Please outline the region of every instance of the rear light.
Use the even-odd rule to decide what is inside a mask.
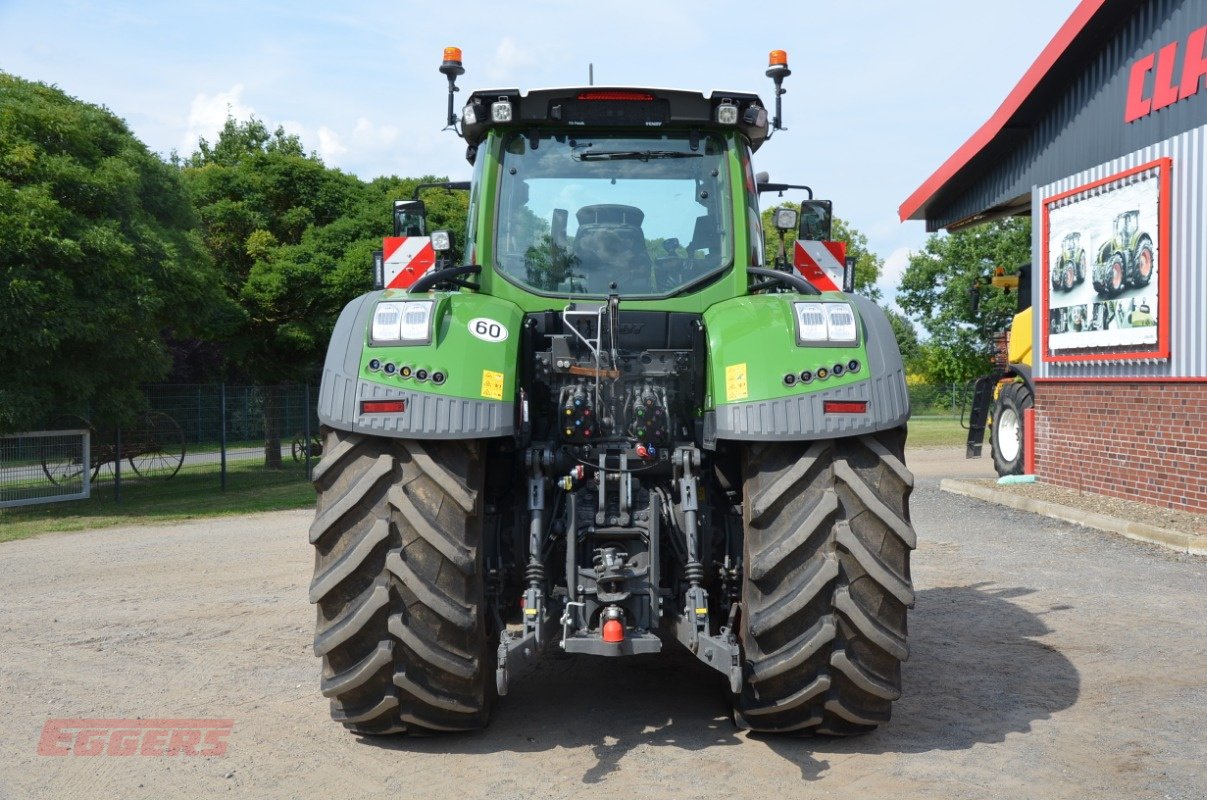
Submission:
[[[654,100],[654,95],[642,92],[620,91],[587,91],[578,93],[577,99],[581,101],[650,101]]]
[[[403,413],[406,409],[406,400],[388,400],[384,401],[361,401],[361,414],[379,413]]]
[[[856,413],[861,414],[867,412],[867,401],[824,401],[823,405],[824,413],[851,414]]]

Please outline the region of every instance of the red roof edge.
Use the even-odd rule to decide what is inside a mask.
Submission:
[[[917,189],[905,201],[899,208],[899,219],[906,222],[978,153],[993,140],[1070,45],[1107,0],[1082,0],[1069,19],[1065,22],[991,118]]]

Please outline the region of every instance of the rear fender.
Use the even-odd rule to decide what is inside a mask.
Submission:
[[[705,314],[709,351],[709,391],[706,399],[705,440],[767,441],[772,440],[808,440],[858,435],[901,426],[909,419],[910,409],[904,369],[897,343],[886,315],[874,302],[859,296],[834,293],[816,299],[849,302],[856,312],[860,343],[853,347],[798,346],[793,302],[815,299],[785,294],[746,296],[712,306]],[[825,401],[866,402],[864,413],[825,413]],[[845,365],[857,361],[858,371],[834,375],[834,364]],[[811,372],[814,380],[801,382],[800,373]],[[823,368],[830,373],[824,380],[816,377]]]
[[[373,312],[380,299],[411,300],[405,293],[386,290],[367,293],[350,302],[341,313],[329,342],[319,395],[318,414],[321,423],[337,429],[398,438],[439,439],[465,439],[512,435],[515,429],[516,368],[523,314],[516,305],[493,297],[468,293],[433,293],[424,297],[436,300],[432,343],[406,346],[372,344],[369,334]],[[378,413],[363,406],[368,401],[400,401],[397,409]],[[432,378],[439,371],[445,380],[437,385]],[[408,367],[410,374],[404,377],[402,367]],[[422,370],[426,380],[418,380]]]

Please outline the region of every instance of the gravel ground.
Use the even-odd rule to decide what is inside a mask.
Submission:
[[[534,673],[517,680],[484,733],[426,739],[358,739],[331,722],[318,689],[318,663],[309,650],[314,615],[305,598],[313,558],[305,534],[312,514],[296,512],[56,535],[0,545],[0,693],[7,709],[0,723],[0,798],[349,797],[563,798],[608,791],[618,797],[1030,798],[1188,800],[1207,797],[1207,747],[1202,720],[1207,713],[1207,560],[938,491],[939,478],[985,478],[985,462],[967,462],[954,450],[910,454],[919,481],[912,504],[920,544],[912,563],[918,603],[910,618],[912,656],[903,669],[904,694],[890,722],[872,735],[851,739],[790,739],[744,735],[731,726],[720,677],[683,655],[626,660],[547,656]],[[47,718],[232,718],[228,752],[220,756],[52,756],[36,752]]]

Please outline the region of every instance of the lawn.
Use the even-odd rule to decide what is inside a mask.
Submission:
[[[966,442],[967,432],[961,425],[959,419],[955,417],[914,417],[909,421],[907,447],[963,446]]]
[[[165,481],[142,481],[124,471],[120,503],[115,502],[113,482],[105,479],[95,484],[90,499],[4,509],[0,509],[0,543],[48,532],[70,531],[144,523],[156,523],[205,517],[313,507],[315,500],[313,488],[305,479],[304,465],[287,462],[283,470],[266,470],[258,462],[234,462],[228,466],[226,491],[221,490],[219,469],[216,464],[185,466],[175,477]]]

